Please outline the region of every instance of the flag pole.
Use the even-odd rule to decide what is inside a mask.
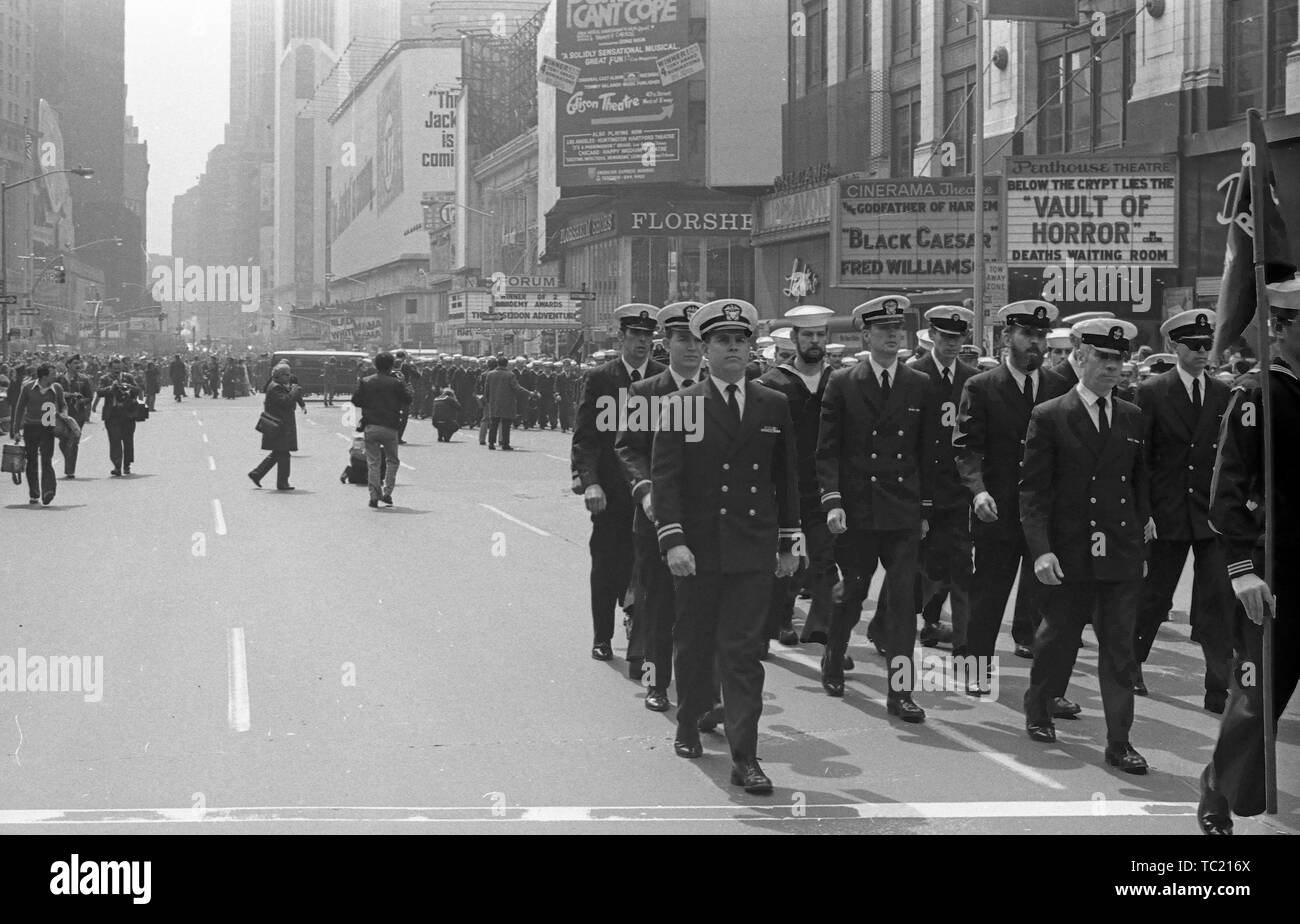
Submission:
[[[1248,167],[1251,186],[1251,212],[1254,226],[1253,243],[1255,270],[1256,313],[1258,352],[1260,357],[1264,455],[1264,580],[1271,596],[1275,585],[1275,511],[1273,433],[1271,406],[1269,312],[1264,239],[1266,232],[1263,222],[1264,196],[1273,194],[1266,184],[1261,165],[1266,152],[1254,151],[1252,166]],[[1275,737],[1273,675],[1274,615],[1271,604],[1264,608],[1262,624],[1262,664],[1260,668],[1263,698],[1265,812],[1271,815],[1277,815],[1276,741]],[[1254,109],[1248,111],[1248,123],[1259,122],[1259,140],[1266,144],[1261,115]],[[1248,130],[1248,137],[1254,142],[1257,133]]]

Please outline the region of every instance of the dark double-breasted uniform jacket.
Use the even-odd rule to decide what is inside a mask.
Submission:
[[[1192,541],[1208,539],[1214,535],[1209,525],[1209,498],[1222,418],[1230,400],[1230,388],[1217,379],[1205,374],[1201,410],[1196,412],[1177,369],[1171,369],[1148,380],[1139,386],[1136,397],[1145,419],[1145,449],[1150,475],[1151,506],[1158,537],[1163,540]]]
[[[810,392],[802,378],[790,369],[779,366],[765,372],[758,380],[760,384],[785,394],[795,430],[797,461],[797,478],[801,509],[818,509],[820,496],[816,472],[816,452],[820,422],[820,409],[826,386],[833,370],[828,366],[823,367],[816,392]]]
[[[823,396],[816,459],[823,513],[842,506],[850,529],[903,530],[916,529],[932,501],[934,431],[938,421],[931,406],[931,383],[925,374],[897,362],[889,398],[886,402],[869,361],[832,373]]]
[[[784,395],[746,379],[742,419],[738,422],[709,377],[679,393],[684,400],[703,397],[704,411],[699,441],[689,442],[683,429],[663,429],[654,436],[652,455],[653,498],[661,554],[684,543],[694,555],[697,573],[773,572],[777,551],[790,552],[800,532],[793,425]]]
[[[996,368],[970,376],[963,388],[952,442],[957,451],[956,463],[960,475],[972,499],[987,490],[998,508],[998,520],[993,524],[981,524],[987,528],[999,528],[1019,537],[1019,504],[1021,471],[1031,410],[1005,362]],[[1039,384],[1034,396],[1035,406],[1065,393],[1069,387],[1060,376],[1049,370],[1039,369]]]
[[[622,430],[616,435],[615,452],[621,465],[635,505],[633,528],[636,533],[652,536],[655,532],[655,526],[646,515],[641,505],[644,497],[652,488],[652,451],[656,431],[652,429]],[[679,391],[676,382],[670,370],[666,369],[660,373],[632,384],[629,388],[629,395],[640,398],[662,397]]]
[[[571,450],[572,491],[582,495],[593,483],[602,487],[609,503],[630,502],[630,493],[626,491],[622,469],[614,450],[616,427],[598,427],[602,406],[616,407],[621,404],[620,393],[624,394],[632,383],[623,359],[619,357],[590,370],[583,381],[581,399],[574,428]],[[648,360],[643,377],[647,379],[664,371],[665,366],[653,360]]]
[[[968,508],[973,497],[963,483],[956,462],[956,454],[952,442],[962,392],[965,382],[976,374],[976,369],[957,360],[953,365],[951,385],[944,383],[941,369],[930,353],[921,359],[910,363],[908,367],[928,375],[930,382],[930,410],[936,421],[930,433],[927,449],[933,467],[932,496],[934,509],[942,510]]]
[[[1062,582],[1141,580],[1146,556],[1144,529],[1150,511],[1148,477],[1143,448],[1144,420],[1138,406],[1109,397],[1110,429],[1105,439],[1094,425],[1078,391],[1073,389],[1034,408],[1029,425],[1019,492],[1019,513],[1031,561],[1049,552],[1055,554],[1064,575]]]

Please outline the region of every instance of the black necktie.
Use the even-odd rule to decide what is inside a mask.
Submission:
[[[734,384],[727,385],[728,401],[728,406],[734,418],[738,423],[741,419],[741,414],[737,394],[738,385]]]
[[[889,375],[888,371],[882,371],[881,380],[881,389],[884,400],[888,401],[891,394],[891,388]]]
[[[1202,406],[1202,398],[1199,377],[1193,381],[1192,399],[1193,409],[1199,413]]]
[[[1032,408],[1034,404],[1033,383],[1032,378],[1026,374],[1024,383],[1023,394],[1028,405]]]
[[[946,385],[951,386],[951,374],[950,369],[944,367],[943,372],[943,378]]]
[[[691,378],[685,378],[682,382],[682,388],[691,387],[694,383]]]
[[[641,372],[638,370],[632,370],[630,375],[630,379],[633,383],[637,382],[641,380],[642,376]]]
[[[1097,404],[1099,428],[1100,435],[1105,439],[1109,434],[1110,426],[1107,413],[1107,399],[1103,397],[1098,399]]]

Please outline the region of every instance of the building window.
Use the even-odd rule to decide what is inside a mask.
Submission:
[[[1286,58],[1290,45],[1297,39],[1297,0],[1226,0],[1225,59],[1226,81],[1230,111],[1233,117],[1243,117],[1249,107],[1268,112],[1281,112],[1285,110]]]
[[[919,54],[920,36],[920,0],[892,0],[893,54],[895,63],[915,57]]]
[[[869,68],[870,60],[870,10],[871,0],[848,0],[846,7],[845,33],[846,37],[846,74],[852,74]]]
[[[975,72],[974,67],[945,78],[943,120],[946,133],[941,140],[954,142],[957,150],[956,165],[942,168],[943,176],[965,175],[973,172],[970,157],[973,144],[973,121],[969,116],[970,108],[973,104]]]
[[[1045,104],[1038,120],[1039,154],[1093,151],[1121,145],[1126,137],[1126,107],[1131,96],[1135,69],[1135,33],[1128,31],[1110,41],[1094,44],[1086,30],[1043,44],[1039,70],[1039,101]]]
[[[909,177],[913,175],[914,166],[913,162],[915,145],[920,133],[920,93],[918,88],[903,93],[895,94],[892,113],[891,150],[891,177]]]
[[[804,4],[807,34],[806,38],[807,46],[805,65],[805,88],[810,91],[827,84],[828,57],[827,52],[827,15],[826,0],[812,0]]]
[[[947,39],[951,40],[974,35],[975,24],[976,20],[974,8],[961,0],[944,0],[944,27]]]

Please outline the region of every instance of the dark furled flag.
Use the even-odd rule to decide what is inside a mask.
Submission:
[[[1243,151],[1243,165],[1236,187],[1227,240],[1224,269],[1217,306],[1218,319],[1213,356],[1218,361],[1224,349],[1231,345],[1251,327],[1257,308],[1254,269],[1257,258],[1256,247],[1262,248],[1257,257],[1264,263],[1266,284],[1294,277],[1297,268],[1294,262],[1276,191],[1276,183],[1260,113],[1250,108],[1247,115],[1249,149]],[[1258,170],[1265,194],[1260,208],[1256,211],[1252,199],[1252,173]],[[1261,227],[1264,233],[1257,236],[1255,232]]]

